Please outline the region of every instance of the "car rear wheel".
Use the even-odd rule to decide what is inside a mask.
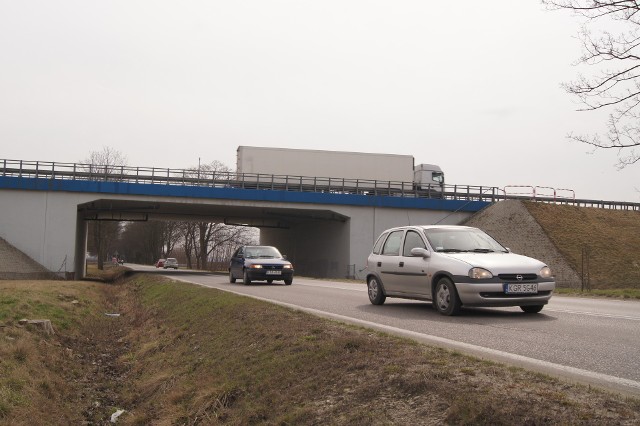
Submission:
[[[538,313],[543,309],[543,305],[533,305],[531,306],[520,306],[520,307],[525,313],[534,314],[534,313]]]
[[[435,292],[435,296],[432,303],[439,313],[449,316],[457,315],[459,313],[461,304],[457,294],[457,292],[453,283],[448,277],[442,277],[437,283]]]
[[[247,285],[251,284],[251,279],[250,279],[248,274],[246,270],[245,270],[243,274],[243,282],[246,286]]]
[[[229,274],[229,282],[231,283],[235,283],[236,281],[236,279],[233,275],[230,269]]]
[[[386,299],[386,295],[385,295],[381,285],[376,277],[370,277],[367,282],[368,292],[369,299],[372,304],[377,305],[382,305]]]

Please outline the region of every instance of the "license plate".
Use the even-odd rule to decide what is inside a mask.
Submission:
[[[266,275],[281,275],[281,271],[279,270],[267,270],[266,273]]]
[[[506,283],[502,286],[504,286],[504,292],[507,294],[534,294],[538,292],[538,283]]]

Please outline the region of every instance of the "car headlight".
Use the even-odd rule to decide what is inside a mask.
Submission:
[[[553,276],[550,268],[546,266],[542,268],[539,273],[539,276],[543,278],[550,278]]]
[[[259,269],[263,268],[263,265],[259,264],[253,264],[249,266],[252,269]]]
[[[470,278],[477,279],[486,279],[493,278],[493,276],[491,272],[483,268],[480,268],[476,267],[471,269],[470,268],[468,275]]]
[[[291,269],[294,267],[290,264],[285,264],[287,265],[283,265],[283,269]]]

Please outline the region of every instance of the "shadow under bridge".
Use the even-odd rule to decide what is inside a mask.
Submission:
[[[152,220],[206,222],[224,223],[228,225],[254,227],[260,229],[260,244],[276,246],[293,263],[297,275],[316,277],[344,277],[348,275],[348,269],[350,246],[350,217],[329,209],[320,209],[311,205],[290,206],[251,202],[216,200],[200,200],[196,202],[150,201],[107,199],[99,199],[78,206],[79,216],[86,221],[96,220],[115,221],[145,221]]]

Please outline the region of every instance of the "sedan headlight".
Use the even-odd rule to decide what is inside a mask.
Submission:
[[[285,264],[284,266],[283,264],[283,269],[291,269],[294,267],[290,264]]]
[[[469,270],[468,276],[471,278],[476,279],[486,279],[493,278],[493,276],[491,272],[483,268],[479,268],[477,267]]]
[[[249,266],[252,269],[259,269],[263,268],[263,265],[259,264],[253,264]]]
[[[546,266],[542,268],[539,273],[539,276],[543,278],[550,278],[553,276],[550,268]]]

